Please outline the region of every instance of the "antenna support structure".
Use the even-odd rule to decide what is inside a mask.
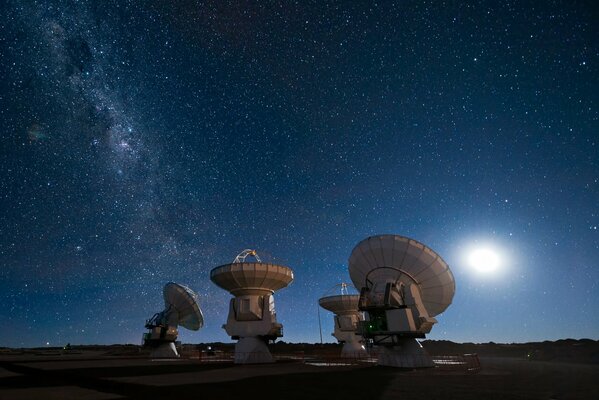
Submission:
[[[288,286],[293,280],[293,272],[289,267],[262,262],[255,250],[247,249],[238,254],[232,263],[219,266],[213,269],[210,274],[210,278],[214,283],[234,296],[230,301],[227,322],[222,327],[232,339],[236,341],[234,363],[239,364],[273,363],[274,359],[268,348],[267,343],[283,336],[283,325],[277,322],[274,299],[274,292]],[[246,259],[251,255],[256,260],[252,263]]]
[[[358,309],[359,294],[349,292],[347,283],[341,283],[329,290],[329,294],[319,299],[319,306],[334,313],[334,332],[331,334],[336,338],[338,342],[343,344],[341,353],[341,357],[346,358],[360,358],[368,356],[368,354],[363,343],[365,341],[359,331],[360,324],[364,319],[364,313]],[[338,292],[338,294],[333,294],[330,292]]]
[[[202,327],[204,322],[203,315],[199,307],[198,297],[196,293],[186,286],[171,282],[164,285],[163,294],[166,308],[146,321],[145,327],[149,331],[143,334],[143,347],[149,347],[152,349],[151,354],[151,358],[178,358],[179,356],[175,345],[178,335],[178,327],[179,325],[191,330],[197,331]]]
[[[246,258],[250,256],[254,257],[257,262],[260,263],[262,262],[256,251],[257,250],[248,249],[246,249],[237,255],[233,261],[233,263],[241,263],[245,262]]]
[[[425,337],[437,321],[434,317],[442,312],[451,304],[455,291],[455,283],[454,278],[448,266],[438,254],[418,241],[398,235],[377,235],[363,240],[354,248],[349,259],[349,272],[354,285],[359,292],[358,309],[365,313],[365,320],[359,322],[359,331],[368,345],[378,347],[378,365],[406,368],[434,367],[432,359],[416,339]]]

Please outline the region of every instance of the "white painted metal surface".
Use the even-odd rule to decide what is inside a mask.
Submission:
[[[289,285],[293,280],[293,271],[288,267],[269,263],[251,262],[237,262],[223,265],[215,268],[211,271],[210,278],[216,285],[228,291],[234,295],[251,294],[255,293],[270,294]]]
[[[151,355],[152,358],[175,358],[180,357],[174,343],[177,338],[179,325],[191,330],[198,330],[203,326],[204,320],[203,315],[200,308],[197,294],[187,286],[169,281],[163,288],[163,294],[165,305],[165,309],[161,312],[154,315],[151,319],[147,321],[145,326],[149,330],[144,336],[144,344],[153,348]]]
[[[356,245],[349,258],[349,274],[355,286],[361,292],[357,307],[366,313],[366,320],[360,324],[360,332],[369,343],[380,347],[378,364],[403,368],[421,368],[434,366],[433,361],[416,339],[425,337],[437,321],[434,317],[442,312],[451,304],[455,291],[454,277],[445,261],[434,251],[418,241],[399,235],[379,235],[366,238]]]
[[[339,343],[343,343],[341,357],[354,358],[367,357],[368,355],[364,345],[362,336],[357,333],[359,322],[364,320],[363,314],[358,308],[359,294],[349,294],[347,284],[343,283],[334,287],[336,289],[341,288],[341,294],[331,295],[323,297],[319,299],[319,305],[323,308],[334,313],[334,331],[332,335],[337,339]]]
[[[274,292],[287,286],[293,281],[293,272],[289,267],[268,263],[262,263],[255,251],[247,249],[238,255],[233,263],[227,264],[214,268],[210,274],[211,280],[218,286],[228,291],[235,297],[230,300],[227,322],[223,327],[229,336],[238,341],[235,348],[235,363],[242,364],[275,362],[267,347],[269,341],[283,336],[281,324],[277,322],[273,296]],[[252,255],[259,262],[245,262],[247,255]]]
[[[367,238],[356,245],[349,258],[349,274],[356,288],[360,290],[371,282],[395,282],[407,285],[415,283],[420,290],[422,302],[427,311],[429,316],[433,317],[441,313],[451,304],[455,291],[455,283],[453,275],[445,261],[433,250],[416,240],[398,235],[380,235]]]
[[[191,330],[197,331],[204,325],[204,319],[199,304],[199,299],[197,294],[187,286],[177,283],[171,282],[166,284],[163,290],[163,294],[165,303],[165,311],[172,307],[176,312],[177,324]]]

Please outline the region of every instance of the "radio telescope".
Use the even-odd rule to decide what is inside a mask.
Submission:
[[[179,357],[175,345],[178,334],[178,325],[182,326],[190,330],[197,331],[202,327],[204,322],[203,315],[199,307],[198,297],[196,293],[186,286],[171,282],[165,285],[163,291],[163,295],[165,303],[165,308],[162,312],[156,313],[153,317],[146,321],[145,327],[150,331],[143,335],[143,342],[144,346],[153,347],[151,357],[156,358],[172,358]]]
[[[335,326],[333,336],[343,345],[341,353],[341,357],[350,358],[364,357],[368,355],[363,344],[363,339],[361,335],[357,333],[359,322],[364,320],[363,313],[358,310],[358,306],[359,294],[350,294],[348,290],[348,284],[342,283],[332,288],[337,290],[340,286],[340,294],[326,296],[319,299],[319,305],[323,308],[334,313]]]
[[[239,254],[232,263],[223,265],[213,269],[210,274],[211,280],[218,286],[228,291],[235,297],[230,300],[229,312],[227,322],[223,327],[233,340],[238,340],[235,347],[235,364],[267,363],[275,362],[267,346],[268,341],[273,340],[283,336],[281,324],[276,321],[276,316],[273,296],[274,292],[287,286],[293,281],[293,272],[289,267],[261,262],[255,251],[248,249]],[[246,258],[251,255],[255,258],[256,262],[247,262]]]
[[[366,321],[360,323],[360,332],[370,343],[380,346],[378,365],[411,368],[434,366],[432,359],[415,338],[424,338],[437,321],[434,317],[442,312],[451,304],[455,290],[454,278],[448,266],[438,254],[418,241],[398,235],[378,235],[363,240],[355,246],[349,259],[349,273],[353,283],[360,292],[359,309],[366,312]]]

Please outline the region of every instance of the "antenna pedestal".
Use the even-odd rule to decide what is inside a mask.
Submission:
[[[335,316],[335,327],[333,335],[343,345],[341,353],[341,357],[346,358],[360,358],[367,357],[368,354],[363,344],[363,337],[356,333],[357,327],[361,317],[357,311],[351,314],[339,315]]]
[[[346,358],[360,358],[367,357],[368,354],[364,346],[361,342],[362,337],[358,337],[355,341],[348,341],[344,343],[342,349],[341,353],[341,357]]]
[[[360,358],[367,357],[368,354],[363,344],[363,338],[357,331],[360,323],[364,318],[362,312],[358,310],[358,304],[359,296],[356,294],[348,294],[346,288],[347,284],[341,284],[343,294],[339,295],[327,296],[319,299],[319,305],[325,309],[334,313],[335,326],[333,336],[337,339],[339,343],[343,343],[341,357],[346,358]]]
[[[151,358],[179,358],[179,355],[173,342],[169,342],[167,343],[161,343],[158,347],[154,348],[150,354]]]
[[[255,337],[247,337],[239,339],[235,346],[235,353],[234,360],[235,364],[249,364],[268,363],[272,363],[275,361],[266,344],[262,339]]]
[[[413,338],[403,338],[398,340],[398,345],[390,347],[384,346],[379,347],[378,365],[402,368],[419,368],[434,367],[434,363],[431,356],[425,351],[417,340]]]

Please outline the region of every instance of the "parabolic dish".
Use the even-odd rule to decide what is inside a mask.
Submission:
[[[203,315],[199,307],[199,303],[197,294],[189,288],[183,285],[171,282],[164,285],[163,293],[166,309],[172,306],[177,311],[179,316],[179,320],[178,324],[190,330],[198,330],[203,326],[204,320]]]
[[[288,267],[269,263],[251,262],[237,262],[223,265],[215,268],[211,271],[210,276],[211,280],[217,285],[235,295],[240,294],[248,290],[254,290],[274,292],[287,286],[293,281],[293,271]]]
[[[342,294],[340,295],[336,295],[324,297],[319,299],[319,305],[325,309],[337,314],[349,313],[358,311],[359,294]]]
[[[349,274],[355,286],[358,290],[367,285],[367,279],[371,283],[390,281],[402,282],[405,284],[416,283],[420,289],[422,301],[427,311],[431,317],[440,314],[451,304],[455,291],[455,283],[453,275],[444,260],[433,250],[416,240],[398,235],[377,235],[365,239],[356,245],[349,258]]]

